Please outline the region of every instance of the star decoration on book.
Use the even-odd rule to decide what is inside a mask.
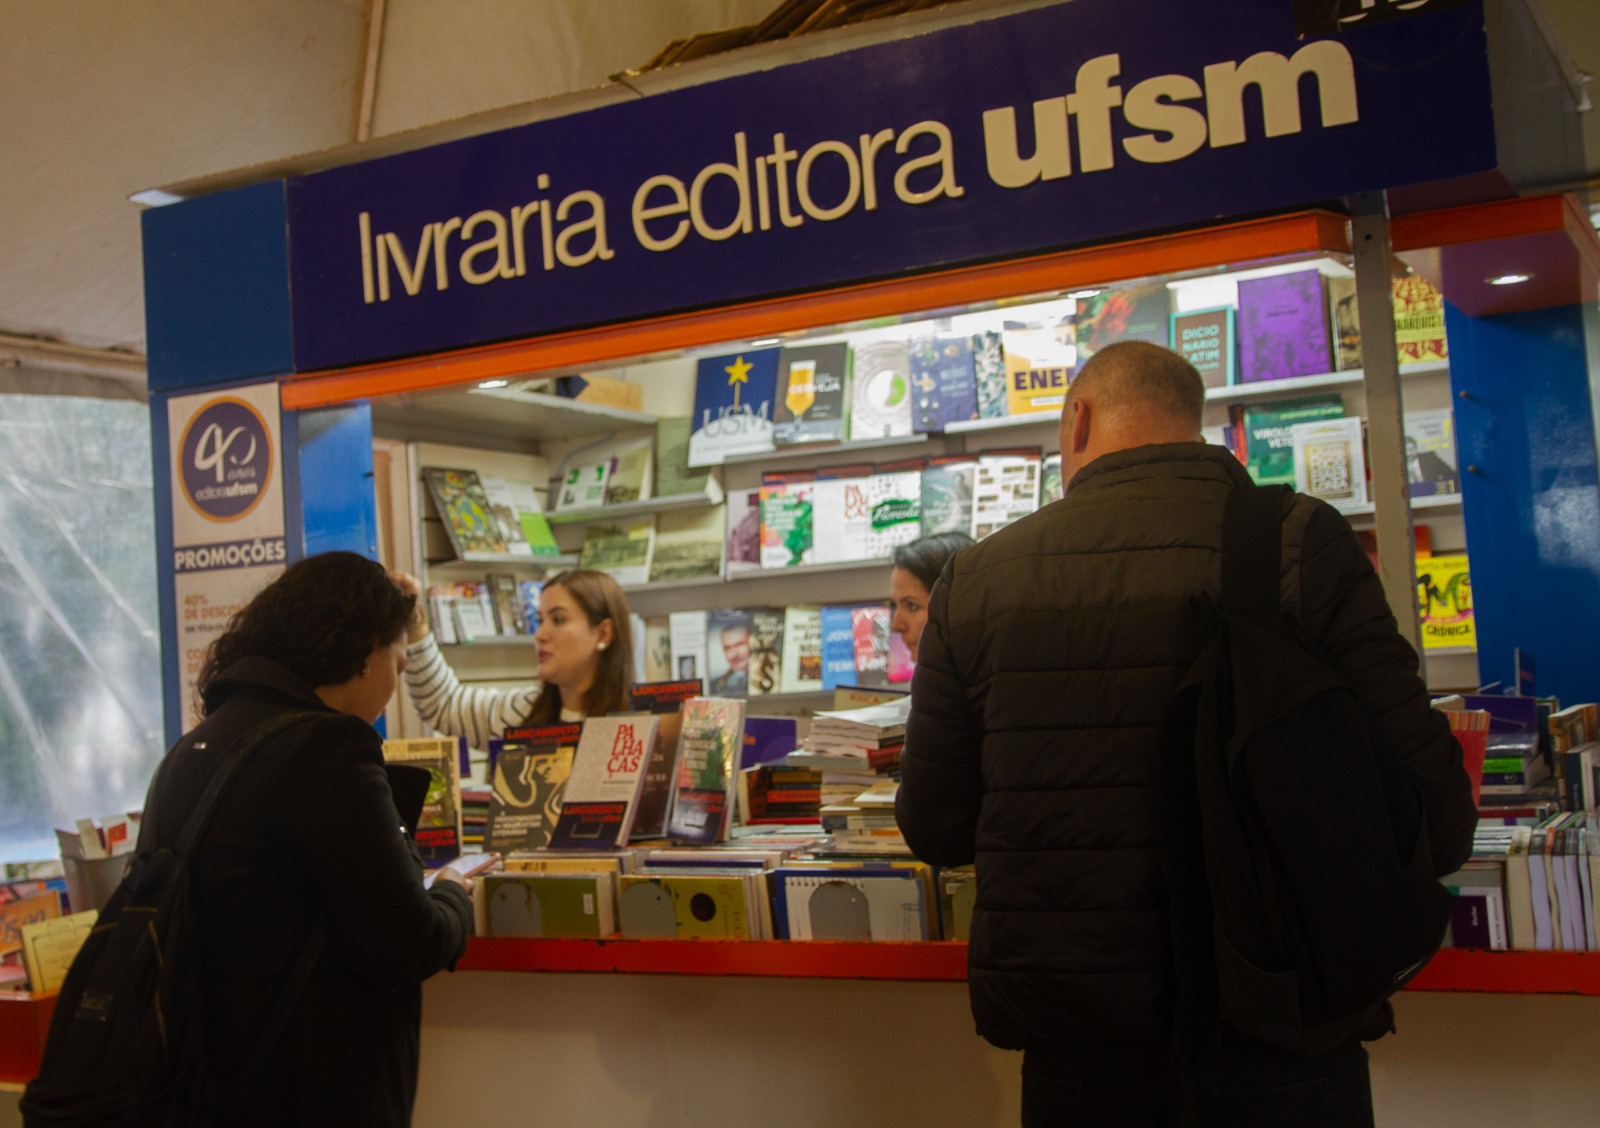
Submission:
[[[739,355],[733,363],[724,369],[729,375],[728,383],[734,389],[734,405],[738,406],[740,402],[740,385],[748,383],[749,373],[754,366]]]

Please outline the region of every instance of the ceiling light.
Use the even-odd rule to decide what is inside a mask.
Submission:
[[[1101,293],[1101,288],[1093,288],[1082,290],[1069,292],[1064,296],[1069,299],[1077,299],[1095,296]]]
[[[1532,276],[1525,273],[1508,273],[1490,277],[1485,280],[1489,285],[1503,286],[1519,284],[1530,280]]]
[[[509,385],[509,380],[505,379],[493,379],[480,382],[476,386],[480,389],[492,389],[505,387]]]
[[[750,341],[750,347],[755,348],[767,347],[780,344],[783,338],[779,337],[771,337]]]

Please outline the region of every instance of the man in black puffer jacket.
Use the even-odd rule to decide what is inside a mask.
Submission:
[[[1170,696],[1211,629],[1209,602],[1219,598],[1222,518],[1228,492],[1251,481],[1230,451],[1199,441],[1205,387],[1194,369],[1166,348],[1126,341],[1097,352],[1073,381],[1061,424],[1066,497],[955,556],[934,591],[916,669],[897,812],[906,839],[920,859],[943,866],[977,862],[978,891],[970,938],[969,987],[978,1032],[999,1047],[1024,1050],[1023,1125],[1356,1125],[1372,1123],[1365,1053],[1358,1043],[1309,1062],[1281,1055],[1222,1030],[1222,1047],[1193,1066],[1180,1066],[1170,1051],[1175,982],[1154,812],[1157,729]],[[1416,654],[1400,633],[1367,556],[1343,516],[1323,502],[1294,494],[1284,517],[1282,605],[1355,689],[1377,744],[1398,758],[1423,798],[1433,859],[1441,875],[1458,868],[1470,853],[1476,815],[1459,747],[1427,697]]]

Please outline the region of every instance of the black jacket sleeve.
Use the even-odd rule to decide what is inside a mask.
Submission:
[[[977,822],[982,800],[981,748],[982,732],[974,708],[964,691],[950,646],[949,593],[956,569],[953,558],[931,594],[928,619],[918,644],[918,660],[913,680],[912,705],[901,762],[902,777],[896,800],[896,820],[914,854],[923,861],[942,866],[964,865],[974,860]]]
[[[1400,633],[1380,581],[1357,537],[1340,514],[1319,502],[1307,521],[1300,566],[1301,611],[1312,638],[1354,689],[1378,747],[1397,757],[1421,795],[1436,873],[1443,874],[1457,870],[1470,856],[1477,815],[1459,746],[1441,713],[1431,707],[1415,650]]]
[[[321,743],[302,761],[310,766],[299,820],[309,832],[293,836],[296,860],[318,886],[329,916],[330,944],[342,949],[355,973],[380,988],[408,987],[454,963],[464,951],[473,926],[470,900],[462,888],[446,881],[424,890],[420,854],[401,823],[383,764],[381,742],[371,727],[355,718],[340,718],[313,726],[305,739]]]

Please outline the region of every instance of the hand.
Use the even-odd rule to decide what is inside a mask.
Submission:
[[[406,626],[407,641],[412,644],[420,641],[430,633],[422,587],[417,578],[403,571],[393,569],[390,573],[390,578],[403,593],[416,597],[411,617]]]
[[[449,866],[445,866],[435,871],[432,876],[433,884],[442,881],[447,881],[458,885],[470,895],[473,891],[473,882],[471,878],[465,877]]]

